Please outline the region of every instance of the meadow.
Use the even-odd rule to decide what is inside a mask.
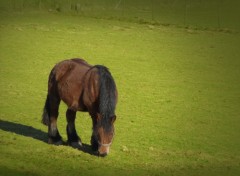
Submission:
[[[240,68],[240,38],[239,33],[226,31],[202,30],[202,29],[140,23],[121,20],[93,18],[49,12],[17,12],[13,13],[3,12],[0,16],[0,175],[130,175],[240,175],[240,169]],[[103,64],[109,68],[116,82],[119,93],[119,98],[117,109],[116,134],[108,157],[100,158],[67,146],[55,146],[47,144],[47,127],[41,124],[41,116],[47,92],[47,80],[50,71],[55,64],[61,60],[78,57],[83,58],[91,64]],[[88,114],[79,112],[77,115],[76,128],[84,144],[90,144],[91,128],[91,120]],[[65,115],[66,107],[62,102],[58,124],[61,135],[66,140],[66,120]]]

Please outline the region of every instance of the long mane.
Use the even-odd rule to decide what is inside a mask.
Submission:
[[[115,110],[117,97],[116,92],[116,85],[114,80],[112,76],[107,67],[100,65],[95,65],[94,67],[98,69],[99,79],[100,84],[99,105],[99,111],[102,117],[102,124],[113,119],[115,115]]]

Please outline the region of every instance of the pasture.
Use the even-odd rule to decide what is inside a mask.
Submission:
[[[239,175],[240,171],[240,51],[240,39],[239,34],[226,31],[202,30],[169,26],[145,24],[123,21],[92,18],[43,12],[30,13],[0,13],[0,175],[131,175]],[[88,153],[74,149],[68,146],[55,146],[47,144],[47,128],[40,123],[47,90],[47,81],[49,73],[53,66],[62,59],[82,57],[91,64],[103,64],[109,68],[117,84],[119,95],[119,99],[117,107],[116,134],[108,156],[104,158],[99,158]],[[91,120],[88,114],[79,112],[76,121],[76,128],[84,144],[89,145],[91,134]],[[66,107],[62,102],[58,124],[61,135],[66,141],[66,120],[65,113]]]

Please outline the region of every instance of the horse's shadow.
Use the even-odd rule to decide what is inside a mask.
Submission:
[[[30,126],[25,125],[17,123],[6,121],[0,119],[0,129],[4,131],[16,133],[16,134],[24,136],[33,138],[39,140],[43,142],[48,143],[47,138],[48,134],[45,132],[41,130],[34,128]],[[87,153],[91,155],[95,155],[96,157],[96,153],[92,150],[91,146],[87,144],[83,144],[83,146],[78,150],[80,150],[85,153]],[[66,145],[67,145],[67,143],[63,144]]]

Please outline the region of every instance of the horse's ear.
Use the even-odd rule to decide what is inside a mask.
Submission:
[[[113,117],[112,115],[111,123],[113,124],[114,123],[116,119],[116,115],[114,115]]]

